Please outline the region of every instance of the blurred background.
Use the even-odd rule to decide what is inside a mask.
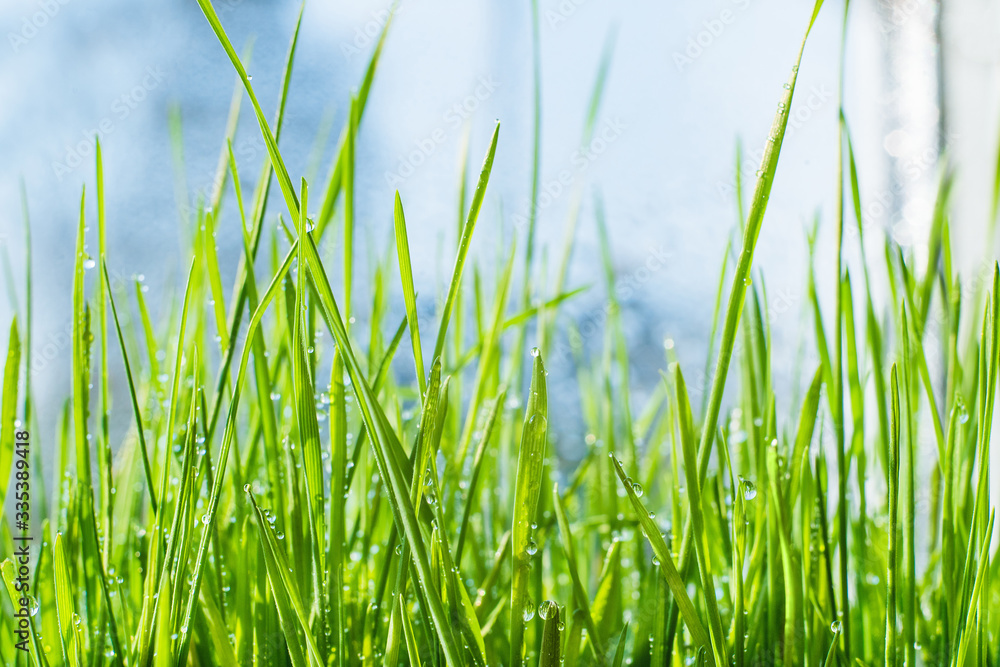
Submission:
[[[665,3],[648,0],[539,0],[542,80],[541,180],[545,205],[538,208],[538,275],[555,273],[573,190],[583,193],[578,239],[568,286],[593,285],[565,308],[583,334],[586,352],[600,350],[606,299],[594,221],[594,197],[601,196],[609,224],[617,285],[632,354],[636,410],[657,382],[667,339],[693,379],[704,366],[719,271],[728,238],[738,225],[735,192],[737,141],[743,142],[742,178],[748,193],[780,94],[808,21],[812,2],[740,0]],[[25,183],[34,235],[34,384],[44,429],[70,390],[68,334],[75,230],[81,186],[87,184],[89,216],[93,217],[93,137],[100,134],[106,174],[109,267],[120,278],[142,275],[156,317],[179,286],[189,261],[183,254],[182,205],[210,192],[236,78],[231,65],[194,0],[5,0],[0,7],[0,243],[14,277],[23,273],[20,179]],[[466,135],[473,180],[497,118],[501,123],[499,148],[472,252],[488,267],[507,249],[529,207],[532,140],[531,3],[437,0],[398,7],[358,138],[357,251],[361,259],[382,258],[392,245],[392,194],[398,188],[406,208],[417,288],[421,296],[441,293],[449,279],[456,233],[459,155]],[[869,256],[881,257],[884,233],[920,253],[928,229],[943,152],[957,171],[952,221],[956,253],[965,276],[979,276],[995,254],[985,244],[997,158],[1000,22],[996,4],[975,0],[948,2],[942,15],[935,0],[854,0],[849,11],[844,101],[858,163]],[[776,356],[776,386],[794,396],[796,362],[813,367],[807,299],[807,231],[818,217],[817,268],[821,300],[832,305],[839,61],[843,5],[826,3],[805,52],[781,161],[754,263],[767,285]],[[325,183],[352,89],[357,87],[391,4],[384,0],[339,3],[317,0],[306,6],[281,146],[294,181],[303,173]],[[254,41],[249,73],[265,112],[275,108],[283,61],[300,5],[292,1],[220,0],[216,8],[236,48]],[[569,354],[548,362],[562,414],[552,425],[570,439],[581,436]],[[267,155],[247,102],[233,145],[247,192]],[[216,237],[225,276],[230,285],[241,247],[231,198]],[[581,153],[580,140],[603,53],[610,53],[605,87],[595,122],[595,141]],[[183,169],[178,178],[167,121],[172,106],[182,119]],[[0,321],[5,327],[25,296],[21,290],[0,300]],[[849,262],[857,257],[857,236],[847,235]],[[433,323],[434,300],[424,297],[421,306]],[[560,172],[568,172],[571,185],[559,187]],[[280,210],[275,196],[269,220]],[[111,366],[122,383],[117,357]]]

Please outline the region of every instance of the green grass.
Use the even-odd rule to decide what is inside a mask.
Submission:
[[[307,667],[359,665],[736,665],[996,665],[1000,600],[988,467],[1000,350],[1000,270],[970,288],[953,269],[948,213],[952,174],[943,172],[926,263],[885,239],[885,262],[851,254],[846,234],[863,239],[862,190],[845,112],[838,117],[836,247],[822,249],[810,232],[807,310],[819,365],[794,369],[807,391],[791,400],[774,392],[772,345],[765,287],[752,274],[806,38],[781,91],[761,91],[779,102],[747,208],[738,192],[739,240],[728,245],[719,271],[703,401],[694,406],[673,350],[664,358],[662,383],[644,405],[632,404],[629,351],[619,313],[603,200],[595,195],[593,210],[609,307],[602,348],[594,358],[575,355],[586,438],[580,463],[568,472],[554,456],[553,435],[575,429],[550,409],[545,358],[573,324],[561,306],[586,289],[566,284],[578,226],[587,223],[582,191],[573,191],[557,271],[546,281],[535,238],[542,123],[538,6],[533,2],[532,218],[496,265],[479,264],[474,248],[476,226],[500,224],[484,208],[500,133],[497,124],[471,194],[463,156],[454,269],[442,295],[416,294],[409,240],[425,232],[406,220],[401,194],[384,193],[394,212],[394,239],[365,262],[355,262],[355,177],[358,136],[389,23],[372,54],[325,180],[292,179],[279,147],[302,14],[289,46],[277,112],[269,119],[209,0],[198,1],[238,77],[211,198],[184,215],[189,267],[184,292],[160,300],[161,321],[152,320],[140,282],[115,291],[107,254],[102,151],[95,153],[96,197],[81,196],[72,298],[72,385],[53,437],[37,423],[28,368],[32,337],[30,224],[25,196],[26,276],[7,290],[27,297],[10,326],[0,413],[0,494],[11,508],[19,464],[15,432],[30,426],[33,555],[29,651],[14,648],[15,561],[1,563],[0,663],[14,665],[287,665]],[[245,92],[269,154],[251,192],[245,188],[231,149]],[[236,281],[227,293],[213,239],[223,210],[242,227]],[[584,117],[585,143],[599,113],[614,42],[611,33]],[[814,260],[827,251],[835,258],[835,307],[821,309]],[[0,528],[4,555],[12,553],[18,531],[7,514]],[[417,322],[418,302],[443,304],[430,324]],[[109,371],[121,358],[126,388],[112,393]],[[871,283],[884,278],[891,288],[884,306],[874,297]],[[124,438],[111,442],[111,423],[131,420]],[[387,308],[390,295],[400,296],[404,318]],[[180,115],[170,121],[180,157]],[[96,231],[98,257],[84,251]],[[335,253],[324,242],[340,233]]]

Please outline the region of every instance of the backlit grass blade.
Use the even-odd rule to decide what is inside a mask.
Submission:
[[[898,649],[897,630],[897,604],[898,516],[899,476],[901,422],[903,418],[899,393],[899,384],[896,364],[893,364],[890,375],[891,397],[891,418],[889,460],[888,529],[887,586],[886,601],[887,599],[885,642],[885,664],[889,667],[895,667],[897,660]]]
[[[560,618],[559,606],[550,601],[546,601],[541,609],[545,610],[543,617],[544,624],[542,633],[541,650],[539,657],[539,667],[560,667],[562,663],[560,638],[561,632],[559,627],[563,624]]]
[[[351,322],[351,317],[354,253],[354,243],[353,239],[355,222],[354,203],[355,183],[356,145],[358,114],[358,101],[353,97],[350,104],[345,149],[342,155],[344,179],[343,275],[344,293],[344,316],[347,324]]]
[[[279,564],[273,532],[270,525],[257,504],[252,492],[248,486],[247,493],[253,506],[259,535],[263,549],[269,582],[278,611],[290,659],[293,667],[303,667],[323,664],[312,641],[308,622],[303,622],[304,611],[293,602],[293,593],[288,584],[294,584],[294,579],[288,577],[287,567],[283,567]]]
[[[694,441],[695,437],[693,419],[686,387],[680,367],[676,366],[675,383],[680,421],[680,430],[686,481],[689,499],[689,507],[696,555],[698,560],[701,577],[703,598],[708,611],[710,635],[716,667],[728,667],[728,650],[715,595],[715,587],[711,564],[712,560],[708,535],[705,526],[703,512],[701,482],[698,471]]]
[[[983,583],[987,575],[987,568],[990,562],[989,547],[992,539],[995,511],[991,511],[989,520],[984,532],[984,535],[978,558],[978,568],[973,589],[969,599],[969,606],[965,614],[965,619],[972,619],[975,614],[975,609],[983,592]],[[960,665],[965,665],[970,642],[975,633],[971,632],[968,625],[960,629],[961,635],[958,647],[957,658],[955,664]],[[973,545],[970,545],[970,551],[974,551]]]
[[[236,351],[233,341],[237,336],[242,323],[243,311],[250,297],[248,281],[252,272],[252,262],[241,257],[231,300],[233,305],[229,319],[229,342],[217,375],[215,394],[213,398],[211,416],[209,420],[206,439],[212,441],[218,418],[221,412],[222,398],[231,370],[231,364]],[[270,160],[263,166],[254,191],[251,207],[251,229],[249,233],[252,250],[250,254],[255,260],[263,227],[263,220],[267,205],[273,171]],[[279,140],[281,135],[293,64],[297,46],[302,16],[301,10],[290,42],[281,81],[281,87],[274,124],[275,141]],[[251,313],[254,306],[250,305]]]
[[[536,518],[536,514],[542,483],[546,453],[548,405],[544,365],[539,352],[534,349],[532,375],[520,440],[512,517],[512,573],[510,619],[510,665],[517,667],[523,664],[524,653],[525,608],[530,605],[533,617],[535,604],[528,598],[528,579],[532,558],[538,548],[531,535]]]
[[[20,371],[21,349],[17,318],[12,320],[8,342],[8,347],[3,375],[3,385],[2,408],[0,408],[0,507],[6,499],[6,495],[13,459],[15,444],[15,425]]]
[[[611,458],[615,471],[629,498],[637,517],[640,526],[651,546],[656,560],[654,564],[658,566],[663,577],[670,589],[676,604],[696,646],[710,646],[711,642],[709,635],[701,621],[697,611],[692,603],[685,584],[678,571],[669,547],[664,540],[659,527],[654,521],[655,515],[647,510],[634,489],[634,482],[627,476],[618,459],[612,456]]]
[[[321,239],[326,227],[333,216],[335,203],[342,189],[344,156],[346,149],[349,127],[345,126],[340,139],[318,217],[316,221],[316,237]],[[356,126],[360,126],[367,103],[368,97],[394,15],[395,9],[395,4],[389,12],[367,65],[363,79],[355,97],[357,110]]]
[[[577,608],[581,611],[584,623],[589,635],[590,644],[593,650],[595,659],[599,664],[604,662],[605,650],[601,635],[592,616],[589,601],[589,596],[579,573],[575,543],[562,499],[559,493],[558,484],[553,488],[553,505],[556,515],[563,547],[573,587],[574,600]]]
[[[438,333],[432,358],[439,358],[443,353],[449,321],[460,292],[461,282],[469,247],[483,201],[490,176],[496,151],[500,126],[497,122],[492,136],[489,149],[483,163],[480,175],[461,235],[457,254],[451,280],[442,313]]]
[[[91,603],[88,609],[95,614],[99,604],[103,604],[109,629],[109,637],[116,654],[121,655],[115,616],[109,611],[111,607],[101,546],[98,534],[93,482],[90,467],[90,453],[88,421],[89,414],[91,346],[93,338],[91,331],[91,313],[85,297],[84,273],[86,269],[85,236],[85,193],[81,195],[73,284],[73,318],[71,328],[72,359],[71,364],[73,385],[72,398],[77,480],[75,489],[78,494],[77,517],[82,538],[81,555],[83,564],[82,587],[86,600]]]
[[[263,317],[264,313],[277,292],[289,270],[297,252],[297,243],[292,245],[284,261],[279,268],[248,324],[247,338],[234,384],[233,395],[220,447],[220,453],[216,459],[217,468],[203,520],[204,525],[191,577],[190,592],[185,610],[181,636],[178,642],[177,656],[179,665],[185,666],[191,639],[191,624],[203,574],[209,538],[213,529],[232,443],[235,437],[239,400],[246,374],[253,336]]]
[[[33,314],[33,261],[31,224],[29,215],[27,191],[23,178],[20,183],[20,193],[21,197],[25,247],[24,251],[25,291],[24,347],[27,358],[31,360],[32,348]],[[34,422],[31,372],[25,374],[25,388],[23,410],[25,424],[30,428]]]
[[[100,380],[99,403],[100,409],[99,418],[98,463],[101,474],[101,506],[103,511],[104,533],[110,536],[113,532],[113,499],[111,490],[114,486],[112,475],[112,458],[109,428],[110,409],[108,388],[109,378],[107,356],[108,340],[107,331],[106,294],[104,281],[98,280],[97,299],[98,334],[100,339],[100,364],[99,368]],[[96,191],[98,239],[98,263],[104,263],[106,256],[106,223],[103,161],[100,139],[95,137],[96,183]],[[111,539],[106,539],[102,551],[102,561],[104,568],[108,567],[110,557]]]
[[[401,606],[402,626],[406,643],[407,653],[411,667],[421,667],[420,654],[411,620],[405,606]]]
[[[324,477],[313,378],[306,350],[308,343],[303,319],[306,306],[306,283],[308,272],[304,258],[302,244],[298,248],[298,264],[295,315],[291,341],[292,353],[293,395],[306,487],[312,550],[313,612],[322,618],[321,612],[325,607],[321,577],[325,569],[321,536],[325,535],[324,518]],[[308,224],[307,215],[308,187],[303,179],[300,190],[302,205],[298,226],[299,236],[305,235]]]
[[[221,667],[238,667],[238,663],[225,620],[220,611],[209,598],[202,598],[203,614],[214,653],[214,657]]]
[[[437,495],[435,476],[429,464],[436,455],[439,442],[439,426],[444,416],[444,412],[447,405],[448,377],[442,384],[440,359],[436,359],[432,365],[428,388],[423,394],[423,404],[412,457],[413,465],[409,488],[409,498],[414,508],[420,508],[426,484],[437,501]],[[404,594],[408,581],[409,567],[398,567],[393,597]],[[400,563],[408,563],[410,556],[409,542],[401,544]],[[397,635],[394,639],[396,643],[388,642],[389,651],[398,650],[398,643],[401,637]]]
[[[163,502],[166,498],[172,468],[171,464],[174,448],[174,429],[179,401],[181,378],[184,368],[183,362],[190,301],[195,283],[194,277],[196,264],[192,261],[188,274],[184,298],[181,308],[181,317],[177,339],[172,381],[170,389],[166,428],[166,437],[160,471],[160,479],[159,488],[155,495],[161,502],[155,517],[155,535],[163,536],[166,528],[166,514],[170,507]],[[139,647],[139,660],[143,661],[149,658],[155,637],[153,633],[156,617],[154,609],[156,603],[153,594],[148,594],[144,601],[139,630],[136,642]],[[164,563],[164,554],[158,551],[153,554],[147,572],[146,584],[147,590],[156,591],[162,588],[164,566],[170,568],[170,563]],[[178,502],[175,498],[174,512],[176,521]],[[185,480],[189,477],[184,475]]]
[[[330,607],[328,625],[332,635],[332,645],[338,665],[342,667],[346,664],[345,625],[346,617],[345,606],[345,545],[346,494],[349,487],[346,480],[348,425],[347,420],[343,357],[339,349],[335,349],[331,366],[329,422],[329,434],[331,455],[331,474],[329,512],[328,561],[329,569],[327,591],[327,599]]]
[[[61,535],[57,534],[53,546],[54,560],[53,558],[56,611],[60,644],[62,648],[63,659],[65,663],[79,666],[78,660],[72,649],[73,642],[71,632],[72,619],[75,615],[72,588],[72,581],[70,577],[64,542]],[[73,655],[73,660],[69,657]]]
[[[247,73],[239,57],[225,32],[210,0],[198,0],[199,5],[237,72],[250,98],[273,169],[276,176],[289,213],[293,220],[298,218],[298,200],[290,177],[278,150],[277,141],[259,104]]]
[[[13,558],[9,558],[0,563],[0,571],[11,605],[18,607],[25,596],[22,592],[16,590],[17,582],[17,570]],[[28,618],[29,631],[29,648],[34,665],[38,667],[48,667],[48,660],[41,644],[42,638],[39,634],[38,625],[44,623],[44,619]],[[19,634],[16,639],[21,639]]]
[[[619,637],[616,652],[612,665],[614,667],[622,667],[625,652],[627,635],[629,624],[627,621]]]
[[[427,600],[434,627],[448,661],[456,665],[463,665],[459,648],[437,591],[432,586],[432,574],[425,544],[418,525],[414,507],[410,501],[397,450],[399,446],[373,393],[362,373],[360,365],[354,355],[346,329],[312,238],[308,235],[299,242],[306,244],[306,254],[327,325],[344,354],[345,364],[368,432],[378,467],[397,521],[401,525],[409,543],[418,576],[418,582]]]
[[[394,217],[394,228],[398,262],[406,315],[409,328],[416,373],[421,394],[426,390],[426,382],[416,306],[416,293],[414,287],[407,231],[404,213],[399,193],[397,190],[395,194]]]
[[[135,419],[138,444],[142,458],[147,489],[154,515],[157,511],[157,503],[153,478],[145,436],[145,429],[133,376],[126,349],[125,342],[113,296],[107,267],[105,263],[102,267],[102,272],[105,283],[118,338],[132,405],[134,419]]]
[[[461,468],[464,464],[473,433],[479,421],[481,405],[487,388],[487,383],[491,381],[495,369],[499,367],[499,345],[503,319],[507,304],[509,288],[513,272],[516,244],[512,244],[508,259],[500,277],[495,299],[493,315],[483,341],[479,362],[467,413],[454,460],[456,467]]]
[[[477,494],[479,481],[485,459],[486,449],[489,444],[494,427],[505,400],[506,392],[502,391],[495,400],[486,421],[473,459],[472,472],[466,491],[466,500],[460,527],[459,538],[456,546],[455,557],[456,565],[461,565],[461,559],[465,542],[467,537],[469,522]]]
[[[751,271],[754,253],[776,172],[798,74],[798,70],[807,39],[822,5],[822,0],[816,0],[798,55],[781,97],[766,144],[752,198],[744,233],[742,245],[729,294],[720,347],[706,411],[703,419],[698,451],[699,479],[708,466],[711,449],[710,444],[717,427],[720,410],[746,293],[751,281]],[[691,523],[689,518],[685,523],[680,558],[680,570],[686,573],[691,542]]]
[[[903,431],[901,468],[905,475],[903,489],[905,493],[905,501],[903,505],[903,562],[904,570],[903,611],[903,628],[905,664],[913,664],[916,659],[916,618],[917,610],[916,551],[916,467],[914,403],[914,392],[911,379],[911,343],[909,334],[911,314],[904,303],[900,317],[901,398],[903,409]]]

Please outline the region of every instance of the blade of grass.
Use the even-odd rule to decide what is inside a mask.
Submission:
[[[539,659],[539,667],[560,667],[562,663],[560,636],[560,628],[562,624],[558,605],[550,602],[543,604],[547,610],[543,618],[544,622]]]
[[[451,280],[441,317],[441,321],[432,358],[436,359],[443,354],[449,321],[459,295],[462,276],[468,251],[489,180],[495,156],[500,126],[497,122],[492,136],[489,149],[483,163],[480,175],[461,236]]]
[[[627,476],[619,461],[612,454],[611,459],[616,473],[632,504],[640,525],[652,548],[655,559],[654,565],[658,566],[674,597],[675,603],[683,619],[696,646],[709,646],[711,641],[709,635],[701,621],[687,591],[685,583],[678,571],[670,551],[658,526],[654,521],[655,515],[647,510],[635,491],[633,482]]]
[[[15,444],[15,425],[20,371],[21,347],[16,315],[12,320],[8,342],[8,347],[4,369],[2,405],[0,409],[0,507],[5,507],[6,495],[13,459]]]
[[[403,292],[406,316],[409,328],[416,374],[421,395],[426,391],[426,379],[419,330],[419,326],[416,308],[416,293],[414,288],[406,224],[400,196],[398,190],[395,194],[394,217],[394,226],[398,263]]]
[[[697,455],[695,451],[695,429],[685,382],[680,367],[676,365],[675,376],[676,398],[679,409],[681,441],[689,500],[689,510],[701,578],[703,600],[708,611],[710,636],[716,667],[728,667],[728,653],[715,594],[714,576],[712,572],[708,538],[704,523],[701,482],[697,467]]]
[[[730,364],[745,298],[749,284],[755,246],[759,235],[774,179],[788,120],[788,115],[806,42],[823,2],[816,0],[794,65],[780,100],[761,162],[744,233],[743,242],[730,290],[715,373],[712,382],[707,411],[703,419],[698,451],[699,480],[707,469],[711,452],[711,440],[716,429]],[[692,537],[690,516],[685,522],[680,557],[680,572],[687,572]],[[676,613],[677,598],[675,592],[667,635],[672,639],[677,620]]]
[[[118,338],[133,410],[139,447],[142,458],[146,484],[152,509],[155,515],[158,511],[152,472],[145,436],[145,428],[139,404],[136,386],[134,380],[116,307],[114,302],[108,270],[106,263],[101,266]]]
[[[559,493],[558,484],[553,488],[553,505],[556,515],[563,547],[567,562],[567,567],[572,581],[575,604],[582,614],[584,623],[588,633],[595,660],[600,664],[604,663],[605,649],[601,635],[592,616],[588,594],[579,573],[575,543],[572,534],[562,498]]]
[[[627,621],[619,637],[615,656],[613,662],[613,667],[621,667],[623,663],[629,624]]]
[[[900,437],[902,418],[897,367],[894,363],[890,373],[891,395],[891,418],[889,459],[888,532],[888,564],[886,580],[887,584],[887,599],[885,649],[885,664],[889,667],[895,667],[898,650],[898,642],[896,634],[897,620],[897,555],[899,476]]]
[[[534,612],[533,604],[528,598],[528,579],[532,557],[537,549],[531,537],[532,526],[535,520],[542,482],[547,439],[547,395],[544,366],[538,349],[532,351],[533,359],[532,378],[526,407],[519,448],[512,520],[512,574],[510,612],[510,666],[519,667],[523,664],[523,653],[526,607],[531,605],[531,616]]]
[[[437,634],[448,661],[456,665],[463,665],[461,654],[437,591],[431,587],[431,570],[423,538],[420,533],[414,508],[410,501],[397,450],[399,446],[371,389],[362,374],[360,366],[352,350],[345,325],[338,308],[325,272],[311,236],[307,234],[301,242],[306,244],[306,254],[327,325],[344,354],[345,362],[372,445],[380,475],[384,482],[396,521],[401,524],[410,546],[418,575],[417,583],[426,597]]]

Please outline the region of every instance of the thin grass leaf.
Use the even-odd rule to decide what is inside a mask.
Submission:
[[[677,569],[669,548],[663,538],[660,529],[654,521],[655,515],[647,510],[634,489],[634,483],[626,474],[618,459],[611,455],[611,459],[619,480],[622,484],[632,504],[641,528],[652,548],[656,560],[653,564],[658,566],[676,601],[675,602],[696,646],[709,646],[711,641],[707,632],[687,592],[686,586]]]
[[[20,370],[21,348],[16,315],[11,323],[6,360],[4,368],[3,381],[2,408],[0,406],[0,505],[5,507],[6,495],[13,460],[15,445],[15,428]]]
[[[426,381],[416,306],[416,293],[414,287],[406,223],[400,196],[397,190],[395,194],[394,217],[394,226],[398,263],[403,292],[405,309],[410,335],[416,373],[421,394],[426,391]]]
[[[593,650],[595,660],[600,664],[604,663],[605,649],[600,632],[592,616],[588,594],[579,573],[576,548],[562,498],[559,493],[558,484],[553,489],[553,505],[557,519],[563,548],[566,558],[568,570],[572,581],[575,604],[582,614],[584,623],[589,635],[590,644]]]
[[[711,564],[712,558],[709,549],[709,542],[703,515],[701,481],[698,473],[694,439],[694,426],[686,387],[680,367],[676,365],[675,382],[680,419],[680,430],[686,480],[689,497],[689,508],[695,545],[695,552],[698,559],[703,598],[708,611],[710,636],[716,667],[728,667],[728,652],[715,594],[715,587]]]
[[[560,627],[561,623],[558,605],[547,600],[543,608],[547,610],[542,617],[544,621],[539,658],[539,667],[560,667],[562,661],[560,635]]]
[[[520,440],[512,517],[512,571],[510,621],[510,664],[514,667],[520,667],[524,659],[523,651],[526,608],[530,605],[533,616],[535,607],[528,597],[528,580],[532,557],[537,549],[531,536],[532,526],[535,522],[543,475],[547,441],[547,417],[548,405],[544,366],[540,354],[537,349],[533,351],[532,376]]]
[[[288,568],[281,566],[271,526],[261,511],[252,492],[248,486],[246,491],[254,510],[259,536],[265,557],[268,578],[280,618],[288,652],[293,667],[303,667],[323,664],[311,636],[311,632],[300,602],[297,606],[293,600],[298,595],[294,592],[294,579],[288,576]]]
[[[441,317],[441,321],[432,358],[439,358],[444,351],[446,336],[449,322],[459,294],[463,272],[469,247],[488,184],[495,156],[500,126],[497,122],[492,136],[489,149],[483,163],[480,175],[461,235],[457,254],[450,284]]]
[[[612,663],[613,667],[621,667],[623,663],[627,636],[629,624],[627,621],[620,635],[614,659]]]
[[[312,238],[307,234],[301,242],[306,244],[306,254],[327,325],[344,354],[345,363],[369,435],[379,471],[385,485],[397,522],[401,524],[410,546],[418,575],[418,583],[427,600],[434,627],[448,661],[456,665],[463,664],[460,652],[437,591],[431,587],[431,570],[424,543],[418,527],[415,511],[410,501],[397,450],[399,446],[371,389],[362,375],[359,363],[353,353],[346,329]]]
[[[103,264],[102,270],[105,283],[118,338],[127,380],[136,428],[139,448],[142,458],[147,490],[153,513],[157,513],[157,503],[152,471],[145,436],[145,428],[139,404],[136,386],[134,380],[116,307],[114,302],[107,265]]]

